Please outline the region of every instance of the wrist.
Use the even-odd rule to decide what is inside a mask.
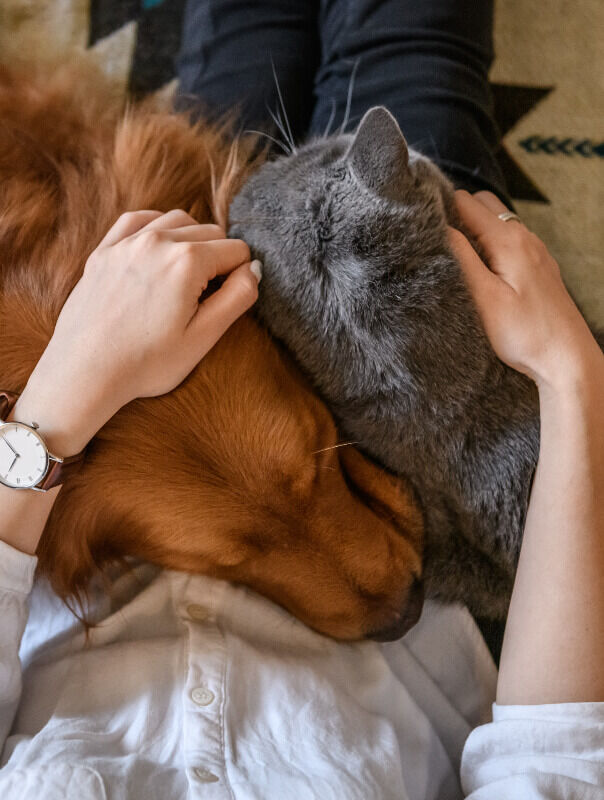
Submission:
[[[35,427],[43,439],[49,451],[55,455],[65,458],[80,452],[88,443],[94,434],[89,434],[84,425],[80,422],[69,418],[66,413],[61,419],[56,414],[61,411],[58,406],[49,413],[45,409],[45,402],[41,396],[35,399],[27,395],[19,398],[7,419],[11,421],[20,422]]]
[[[582,342],[580,346],[573,348],[567,354],[561,353],[552,358],[553,364],[552,368],[534,376],[541,399],[547,400],[559,397],[581,394],[597,386],[601,387],[604,380],[604,355],[596,341],[590,334],[588,339]]]
[[[31,425],[35,423],[39,432],[51,453],[64,458],[74,455],[83,450],[96,433],[109,417],[102,404],[89,399],[81,392],[58,391],[50,384],[40,385],[32,375],[7,419]]]
[[[555,416],[569,412],[573,413],[580,409],[587,411],[591,409],[601,409],[604,398],[604,357],[601,352],[596,352],[593,359],[586,359],[580,363],[576,363],[557,379],[548,381],[538,381],[539,396],[542,420],[544,415]]]

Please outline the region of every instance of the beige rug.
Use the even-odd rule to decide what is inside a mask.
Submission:
[[[515,201],[518,211],[527,223],[546,243],[559,262],[567,282],[589,318],[604,326],[604,2],[597,0],[499,0],[496,19],[496,59],[491,78],[498,83],[553,87],[552,91],[504,137],[506,149],[535,185],[548,198],[549,203]]]
[[[509,166],[532,188],[527,194],[541,199],[516,200],[517,209],[529,226],[543,238],[561,265],[566,280],[589,318],[604,325],[604,1],[598,0],[498,0],[496,20],[496,61],[491,77],[495,84],[503,84],[509,108],[514,112],[514,94],[509,86],[551,89],[506,131],[504,141]],[[32,58],[75,50],[84,51],[114,77],[123,91],[145,92],[169,83],[172,56],[177,46],[184,0],[94,0],[91,13],[91,0],[0,0],[0,58],[10,60],[13,55]]]

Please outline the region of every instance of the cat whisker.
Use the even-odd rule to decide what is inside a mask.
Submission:
[[[230,220],[231,224],[248,224],[260,221],[265,221],[274,222],[274,216],[268,215],[263,216],[255,215],[249,217],[233,219]],[[278,218],[297,221],[303,218],[299,215],[286,215],[280,214]]]
[[[328,121],[327,125],[323,134],[323,138],[327,138],[331,130],[332,125],[334,121],[336,112],[336,103],[335,98],[331,97],[331,112]]]
[[[433,135],[431,133],[423,139],[417,140],[410,144],[411,148],[425,155],[428,155],[422,150],[422,145],[429,143],[431,144],[436,158],[440,161],[440,153]]]
[[[352,116],[350,116],[347,125],[350,126],[357,122],[358,120],[359,122],[362,117],[362,115],[359,114]]]
[[[293,135],[287,114],[275,68],[274,61],[271,59],[272,70],[274,79],[283,116],[287,130],[289,135],[288,142],[291,147],[292,154],[296,152],[296,150]]]
[[[292,153],[296,152],[296,148],[293,139],[292,135],[290,130],[289,135],[285,137],[291,147]],[[286,127],[280,110],[277,113],[277,119],[281,126],[282,127]],[[289,123],[286,118],[288,130],[289,130]]]
[[[332,450],[343,447],[359,444],[359,442],[353,442],[345,442],[317,450],[311,452],[311,454],[315,454]]]
[[[289,143],[286,131],[285,131],[282,120],[280,116],[275,114],[267,105],[266,107],[269,114],[273,120],[279,131],[283,137],[283,142],[287,145],[288,151],[291,155],[293,152]]]
[[[355,78],[360,62],[360,57],[355,62],[352,69],[347,95],[347,99],[343,122],[339,130],[339,134],[343,134],[349,121]]]
[[[244,134],[249,133],[257,135],[262,136],[270,140],[280,147],[287,155],[291,155],[291,151],[287,148],[285,144],[269,134],[265,132],[254,129],[247,129],[243,131]]]
[[[431,133],[429,134],[431,142],[433,146],[434,151],[436,154],[437,159],[440,161],[441,159],[440,153],[434,137]]]

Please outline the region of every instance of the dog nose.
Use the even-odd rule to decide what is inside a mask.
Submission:
[[[406,606],[404,611],[400,618],[394,623],[380,630],[369,635],[367,638],[377,641],[384,642],[397,640],[410,630],[418,621],[421,615],[424,599],[424,595],[423,582],[415,577],[408,593]]]

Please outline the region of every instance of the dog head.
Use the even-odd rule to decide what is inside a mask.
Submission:
[[[246,584],[274,600],[316,630],[339,639],[397,638],[416,622],[421,610],[421,515],[406,483],[383,472],[351,447],[339,446],[335,426],[327,409],[308,388],[290,361],[250,317],[240,320],[179,388],[166,396],[135,401],[120,411],[98,434],[90,448],[84,469],[62,489],[51,515],[39,552],[42,566],[63,596],[85,585],[94,567],[130,554],[175,569],[206,574]]]

